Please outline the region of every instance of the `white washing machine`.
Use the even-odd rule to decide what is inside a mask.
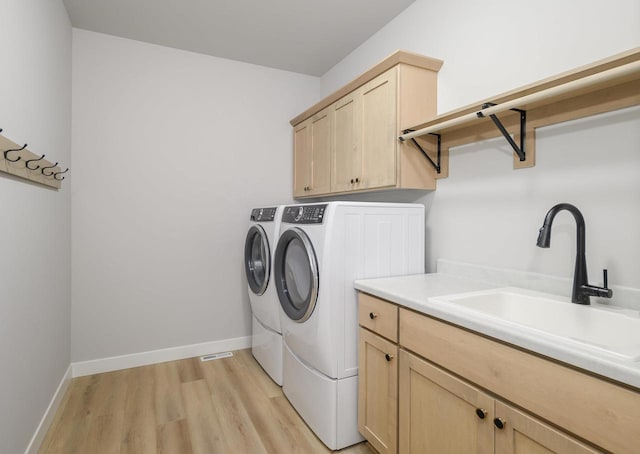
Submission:
[[[252,210],[244,250],[244,263],[252,312],[252,354],[267,373],[278,385],[282,386],[283,354],[283,349],[280,318],[280,307],[272,276],[274,252],[279,233],[281,216],[284,206],[263,208],[256,208]]]
[[[357,331],[357,294],[352,282],[356,279],[424,273],[424,206],[417,204],[401,204],[346,202],[325,203],[288,206],[284,209],[274,264],[274,277],[281,308],[281,318],[284,347],[283,392],[317,436],[331,449],[340,449],[363,440],[357,429]]]

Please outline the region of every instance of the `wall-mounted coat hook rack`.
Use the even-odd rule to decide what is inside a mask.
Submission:
[[[21,146],[12,141],[0,134],[0,166],[0,171],[44,185],[58,189],[61,188],[61,182],[66,177],[59,177],[58,175],[68,172],[69,169],[63,171],[58,166],[58,162],[54,163],[47,161],[44,154],[36,154],[27,149],[27,144]],[[4,131],[0,128],[0,133]]]
[[[58,164],[58,162],[57,162],[50,166],[41,167],[41,173],[46,176],[49,177],[53,175],[54,173],[54,171],[52,171],[48,173],[45,172],[45,170],[55,168]]]
[[[11,159],[8,157],[8,153],[12,152],[16,152],[24,150],[27,146],[26,142],[22,147],[18,148],[10,149],[4,151],[4,159],[10,162],[17,162],[21,160],[21,156],[19,156],[15,159]]]
[[[40,158],[34,159],[32,159],[25,161],[25,167],[30,170],[37,170],[41,167],[38,165],[36,165],[36,166],[32,168],[30,165],[31,162],[36,162],[44,159],[45,155],[44,153]]]
[[[66,170],[59,172],[54,173],[53,176],[55,180],[61,181],[65,179],[65,177],[59,178],[58,179],[58,175],[63,174],[69,171],[69,168],[66,169]]]

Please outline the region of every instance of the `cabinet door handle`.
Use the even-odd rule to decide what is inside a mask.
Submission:
[[[359,178],[355,178],[355,183],[359,183]]]
[[[372,320],[378,317],[378,314],[373,312],[370,312],[369,315],[370,319],[372,319]]]
[[[351,179],[350,182],[352,184],[354,184],[355,180],[354,182],[354,179]]]
[[[501,430],[505,427],[506,423],[507,422],[503,419],[498,417],[493,420],[494,424],[497,428]]]
[[[386,361],[391,361],[393,359],[393,355],[391,355],[387,353],[386,355],[385,353],[385,357]]]
[[[481,408],[477,408],[475,411],[477,416],[481,419],[484,419],[487,415],[487,411]]]

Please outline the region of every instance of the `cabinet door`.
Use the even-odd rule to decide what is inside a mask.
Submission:
[[[495,440],[496,446],[496,454],[552,454],[556,453],[569,454],[591,454],[600,452],[583,444],[575,439],[497,400],[495,407],[496,414],[503,422],[503,429],[496,428]]]
[[[294,197],[299,197],[307,195],[308,189],[311,185],[311,173],[312,167],[311,156],[312,158],[311,149],[309,119],[295,127],[294,132],[294,182],[293,186]]]
[[[395,186],[397,178],[397,155],[396,157],[398,131],[397,126],[397,74],[398,68],[394,67],[363,86],[361,90],[361,97],[362,127],[360,132],[362,147],[362,172],[361,187],[368,188]]]
[[[347,191],[358,188],[361,177],[361,149],[359,139],[360,119],[359,102],[359,90],[342,98],[332,106],[332,111],[334,128],[332,154],[331,192],[338,192]]]
[[[332,128],[330,112],[330,108],[327,108],[312,117],[309,125],[310,129],[311,171],[311,183],[306,195],[315,195],[328,193],[330,191],[331,151],[331,142]]]
[[[379,336],[360,327],[359,332],[358,422],[358,430],[380,454],[392,454],[397,452],[397,377],[398,369],[397,346]]]
[[[399,352],[399,452],[406,454],[440,454],[445,453],[492,454],[494,449],[493,436],[494,401],[491,397],[441,369],[403,350]]]

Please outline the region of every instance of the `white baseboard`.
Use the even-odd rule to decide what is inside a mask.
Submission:
[[[43,441],[56,413],[61,402],[70,383],[72,376],[72,367],[70,364],[60,383],[34,434],[30,442],[25,451],[25,454],[36,454],[40,448]]]
[[[189,345],[112,357],[72,363],[72,377],[77,377],[118,370],[163,362],[170,361],[226,351],[232,351],[251,347],[251,336],[242,337]]]

